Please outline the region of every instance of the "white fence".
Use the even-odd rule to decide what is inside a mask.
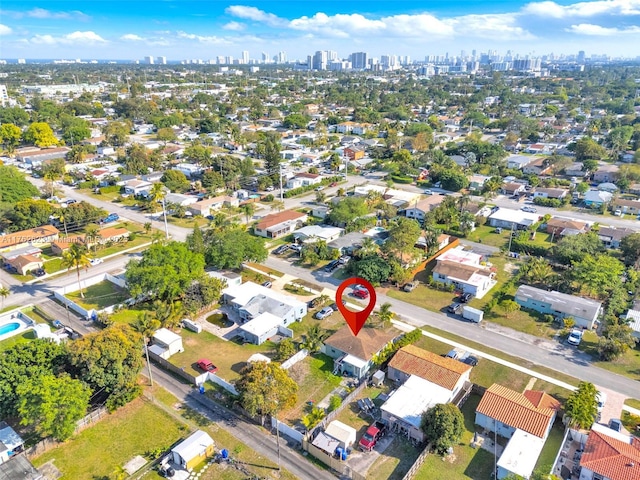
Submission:
[[[54,297],[64,305],[67,306],[85,318],[90,319],[95,315],[102,312],[113,313],[114,309],[116,305],[109,306],[99,311],[92,309],[87,310],[72,300],[66,297],[66,294],[73,292],[78,291],[78,283],[74,282],[66,286],[54,290]],[[115,276],[107,272],[84,279],[80,281],[82,289],[95,285],[104,281],[108,281],[121,288],[126,289],[126,283],[124,279]]]
[[[287,425],[279,421],[275,417],[271,417],[271,422],[272,428],[277,428],[281,434],[286,436],[300,443],[302,443],[304,436],[302,433]]]
[[[238,396],[239,395],[235,387],[235,386],[223,379],[214,374],[208,373],[208,380],[211,381],[216,384],[219,385],[232,394],[236,396]]]
[[[300,361],[307,357],[309,353],[307,349],[302,349],[294,355],[284,362],[282,363],[281,367],[286,370],[288,369],[295,364]]]

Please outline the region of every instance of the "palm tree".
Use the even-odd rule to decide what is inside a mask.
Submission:
[[[308,328],[303,342],[302,343],[302,348],[306,349],[311,353],[315,353],[319,351],[322,345],[323,341],[327,338],[328,334],[321,326],[320,323],[317,323]]]
[[[143,335],[148,372],[151,386],[153,386],[153,382],[150,362],[148,352],[148,345],[150,336],[160,327],[160,321],[152,316],[147,310],[146,312],[141,313],[132,324],[133,329]]]
[[[94,224],[90,224],[85,227],[85,245],[89,246],[94,245],[94,254],[97,250],[97,246],[101,238],[100,229],[98,225]]]
[[[458,198],[457,201],[458,206],[460,210],[461,213],[465,207],[469,204],[470,200],[470,196],[468,194],[464,194]]]
[[[252,218],[255,212],[255,205],[252,203],[244,203],[241,207],[242,210],[245,216],[247,226],[249,224],[250,218]]]
[[[285,209],[285,206],[284,201],[278,201],[280,200],[272,202],[271,209],[271,210],[275,210],[279,212]]]
[[[7,287],[3,286],[0,286],[0,297],[2,297],[2,310],[4,307],[4,301],[6,297],[10,295],[11,292],[10,291]]]
[[[59,215],[59,221],[63,222],[65,234],[65,236],[68,236],[68,234],[66,220],[63,214]]]
[[[362,240],[361,246],[358,252],[361,257],[365,257],[374,254],[378,252],[379,248],[378,244],[370,237],[367,237]]]
[[[152,226],[151,222],[146,222],[143,227],[146,235],[147,234],[148,235],[152,228]]]
[[[323,294],[319,297],[319,304],[321,305],[325,305],[331,298],[329,295]]]
[[[166,210],[164,201],[166,194],[166,189],[162,183],[155,183],[152,187],[149,193],[149,197],[152,202],[156,203],[160,202],[162,205],[162,211],[165,225],[165,229],[166,237],[169,238],[167,219],[166,214]],[[155,206],[152,211],[155,213]]]
[[[152,239],[152,244],[158,243],[163,241],[162,240],[164,239],[164,235],[159,231],[155,231],[152,235],[151,241]]]
[[[323,204],[324,203],[326,199],[326,195],[324,192],[320,191],[318,191],[317,193],[316,191],[315,199],[316,203],[321,204]]]
[[[87,250],[85,246],[80,245],[74,242],[62,255],[62,267],[68,270],[72,268],[76,268],[80,297],[84,298],[80,280],[80,269],[84,267],[85,271],[90,265],[90,261],[86,254]]]
[[[395,313],[391,311],[392,305],[388,302],[381,305],[377,313],[377,315],[381,323],[384,327],[388,326],[391,321],[395,316]]]

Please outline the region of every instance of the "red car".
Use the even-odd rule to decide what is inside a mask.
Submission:
[[[367,299],[369,296],[369,291],[363,288],[358,288],[353,291],[353,296],[355,296],[357,298],[363,299]]]
[[[198,367],[202,370],[207,372],[214,373],[216,372],[218,368],[209,360],[207,359],[199,359],[197,363]]]

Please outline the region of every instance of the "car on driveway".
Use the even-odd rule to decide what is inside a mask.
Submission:
[[[314,317],[319,320],[323,320],[323,319],[327,318],[334,313],[334,312],[333,308],[329,307],[325,307],[315,313]]]
[[[320,305],[321,299],[320,301],[320,297],[316,297],[308,302],[307,303],[308,308],[312,309]]]
[[[447,311],[450,313],[456,314],[460,314],[462,311],[463,306],[459,303],[453,303],[447,307]]]
[[[45,275],[46,273],[44,269],[42,268],[38,268],[36,269],[31,271],[32,274],[37,277],[41,277]]]
[[[202,370],[206,372],[213,373],[215,373],[218,369],[210,360],[206,359],[201,359],[197,361],[197,366]]]
[[[64,327],[63,323],[59,320],[58,321],[57,319],[52,321],[52,326],[53,324],[54,328],[61,329],[59,328],[64,328]]]
[[[337,303],[333,302],[329,307],[330,308],[334,311],[339,311],[339,307],[338,307]],[[343,299],[341,300],[342,304],[342,305],[346,305],[346,301]]]
[[[467,303],[473,298],[473,294],[469,293],[463,293],[459,298],[459,302],[462,303]]]
[[[280,255],[288,251],[291,247],[288,245],[282,245],[274,249],[272,253],[276,255]]]
[[[410,292],[412,291],[418,286],[418,282],[409,282],[402,287],[402,290],[405,292]]]
[[[596,395],[597,407],[597,411],[600,415],[606,403],[607,397],[607,395],[603,392],[599,391]]]
[[[621,432],[622,430],[622,423],[620,419],[611,418],[609,422],[609,428],[617,432]]]
[[[263,283],[262,282],[262,286],[266,288],[270,288],[272,287],[272,283],[271,281],[267,281]]]
[[[473,367],[474,367],[478,364],[479,360],[478,358],[472,355],[468,355],[467,357],[462,360],[462,362]]]
[[[583,331],[577,328],[573,328],[575,329],[572,329],[567,339],[567,343],[574,346],[578,346],[581,342],[583,334]]]

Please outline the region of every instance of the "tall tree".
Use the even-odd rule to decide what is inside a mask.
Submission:
[[[255,212],[255,205],[252,203],[244,203],[241,207],[242,210],[245,216],[245,218],[247,226],[249,225],[249,221],[253,216]]]
[[[34,376],[19,384],[16,392],[18,396],[18,412],[21,418],[21,424],[34,427],[41,436],[50,436],[59,441],[63,441],[72,436],[75,431],[77,421],[84,416],[88,407],[91,391],[84,383],[65,375],[58,377],[48,374]]]
[[[265,247],[263,239],[252,235],[247,231],[241,228],[236,227],[234,228],[229,228],[219,231],[208,231],[204,241],[207,246],[205,256],[207,264],[219,268],[238,268],[246,261],[261,262],[267,258],[268,252]]]
[[[86,247],[77,243],[72,243],[70,247],[62,254],[62,260],[61,264],[63,268],[67,268],[67,270],[74,268],[76,269],[79,292],[81,297],[84,298],[84,295],[80,279],[80,269],[82,268],[86,270],[90,265],[90,261],[87,255],[86,256],[87,251]]]
[[[423,414],[421,422],[421,428],[425,434],[425,441],[431,444],[433,449],[440,454],[445,454],[448,448],[460,442],[465,429],[464,424],[464,417],[459,408],[451,403],[446,404],[438,404],[428,410]]]
[[[395,313],[391,310],[393,305],[387,302],[382,304],[377,312],[377,315],[381,323],[385,327],[389,325],[395,316]]]
[[[26,143],[31,143],[37,146],[42,147],[54,146],[60,144],[49,124],[45,122],[33,122],[23,134],[23,138]]]
[[[10,295],[11,292],[10,291],[6,286],[2,285],[0,287],[0,297],[2,297],[1,303],[1,307],[0,308],[4,309],[4,302],[6,297]]]
[[[421,229],[419,225],[415,220],[404,217],[400,217],[391,223],[388,229],[389,233],[389,237],[383,247],[384,251],[393,256],[404,266],[412,261],[421,255],[421,251],[414,247],[415,246],[421,233]]]
[[[9,123],[4,124],[0,125],[0,141],[9,154],[14,152],[16,146],[19,144],[22,134],[22,130],[16,125]]]
[[[575,427],[585,429],[589,429],[596,419],[598,414],[597,407],[597,389],[592,383],[586,382],[580,382],[577,389],[572,392],[568,397],[564,407],[565,414],[569,419],[569,425]]]

